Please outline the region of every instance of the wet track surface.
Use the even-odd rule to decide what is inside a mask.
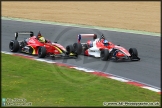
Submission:
[[[103,33],[106,36],[107,40],[111,41],[115,44],[119,44],[127,49],[133,47],[137,48],[139,56],[141,59],[141,61],[133,62],[120,62],[106,61],[102,61],[99,59],[91,57],[86,57],[81,55],[78,59],[62,59],[54,60],[61,62],[88,68],[96,70],[102,71],[123,77],[124,77],[144,83],[160,88],[160,84],[161,80],[160,76],[161,72],[160,61],[161,60],[160,55],[160,37],[151,36],[135,34],[118,32],[109,31],[92,29],[81,28],[64,26],[54,25],[45,24],[31,23],[27,23],[23,22],[15,21],[2,20],[2,29],[1,40],[2,38],[1,46],[1,50],[4,51],[9,51],[9,41],[14,39],[14,33],[17,31],[33,31],[36,35],[40,30],[44,37],[52,41],[56,41],[64,46],[66,46],[75,42],[77,42],[77,36],[78,34],[91,33],[96,33],[98,36]],[[18,40],[22,40],[30,36],[26,35],[22,35],[18,37]],[[88,39],[84,39],[80,42],[84,42]]]

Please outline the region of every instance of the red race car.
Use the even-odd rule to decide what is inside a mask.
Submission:
[[[116,45],[111,42],[108,42],[105,38],[103,34],[102,34],[100,38],[99,37],[98,39],[96,34],[79,34],[78,37],[78,42],[73,44],[74,49],[77,54],[82,54],[86,56],[100,57],[102,61],[103,60],[104,61],[112,59],[117,61],[118,60],[125,60],[138,61],[141,59],[138,57],[138,53],[136,48],[130,48],[129,51],[127,50],[123,47],[119,45]],[[93,38],[93,40],[89,40],[85,43],[82,43],[80,42],[82,38],[87,38],[85,37],[89,37]]]
[[[32,55],[38,55],[39,58],[43,58],[49,56],[53,58],[51,59],[55,59],[55,57],[72,58],[77,58],[77,52],[76,54],[72,45],[69,45],[65,48],[61,45],[56,42],[54,42],[54,43],[46,39],[42,36],[41,35],[40,31],[37,36],[34,36],[34,34],[31,30],[30,32],[16,32],[15,35],[15,40],[11,40],[9,44],[9,48],[11,52],[21,52],[26,53]],[[24,35],[26,34],[30,35],[30,37],[25,39],[25,40],[18,41],[18,39],[17,41],[18,35]]]

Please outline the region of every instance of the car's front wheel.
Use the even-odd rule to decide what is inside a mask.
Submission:
[[[131,48],[130,47],[129,52],[131,56],[131,60],[134,61],[139,61],[140,59],[138,56],[138,52],[136,48]]]
[[[46,48],[44,47],[39,47],[38,50],[38,57],[40,58],[44,58],[46,55]]]
[[[68,45],[66,48],[68,54],[76,52],[74,50],[74,48],[72,45]]]
[[[138,53],[136,48],[131,48],[130,47],[129,52],[132,58],[133,57],[138,57]]]

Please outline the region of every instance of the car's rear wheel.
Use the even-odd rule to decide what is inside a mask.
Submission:
[[[109,59],[109,50],[107,49],[103,49],[103,51],[102,49],[100,53],[101,59],[101,60],[106,61]]]
[[[19,42],[16,40],[11,40],[9,44],[9,48],[11,52],[17,52],[19,49]]]
[[[44,47],[39,47],[38,50],[38,57],[40,58],[44,58],[46,55],[46,48]]]
[[[88,45],[87,44],[83,44],[82,51],[84,54],[85,55],[86,55],[85,52],[88,48]]]
[[[74,43],[73,46],[76,54],[77,53],[79,56],[82,52],[82,47],[81,43]]]

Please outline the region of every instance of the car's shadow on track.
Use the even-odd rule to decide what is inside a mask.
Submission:
[[[123,59],[119,59],[121,60],[117,59],[119,60],[111,59],[110,59],[106,61],[101,60],[101,58],[97,58],[92,56],[88,56],[80,55],[84,57],[84,59],[87,58],[85,59],[89,60],[93,61],[91,60],[98,62],[96,61],[109,62],[117,63],[128,62],[138,62],[136,61],[129,60]],[[90,60],[90,58],[91,58],[91,59]]]
[[[114,63],[118,63],[129,62],[139,62],[136,60],[137,61],[127,60],[108,60]]]

